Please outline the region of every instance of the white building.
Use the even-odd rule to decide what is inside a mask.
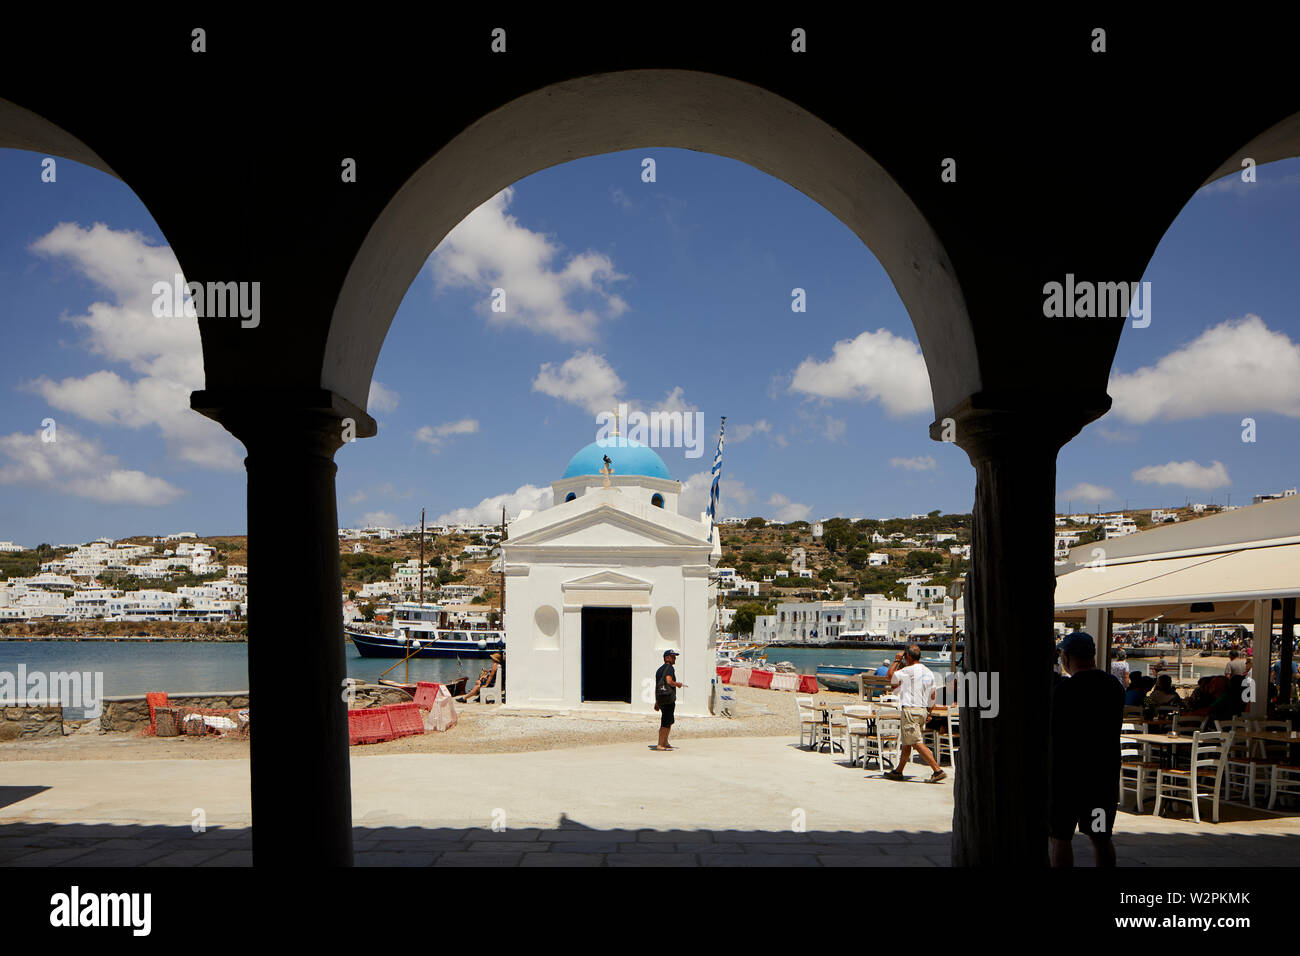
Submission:
[[[756,618],[754,636],[756,640],[820,643],[837,640],[861,639],[867,636],[883,637],[888,634],[890,622],[915,616],[918,611],[913,603],[889,599],[882,595],[871,595],[857,600],[813,602],[784,602],[777,605],[775,614]]]
[[[689,685],[677,694],[677,712],[683,716],[707,716],[716,654],[717,627],[716,598],[708,577],[721,555],[720,534],[712,534],[706,517],[678,514],[681,483],[673,480],[658,453],[638,443],[616,436],[583,448],[572,458],[562,478],[552,483],[555,505],[537,512],[523,512],[512,522],[504,550],[506,562],[506,706],[554,709],[607,709],[653,714],[653,677],[667,649],[678,649],[677,678]]]
[[[19,552],[27,550],[26,548],[11,541],[0,542],[0,552]]]
[[[1251,503],[1256,504],[1271,500],[1278,500],[1297,495],[1297,488],[1291,488],[1278,493],[1271,493],[1255,495]]]
[[[873,567],[889,565],[889,554],[882,552],[870,552],[868,556],[868,566]]]

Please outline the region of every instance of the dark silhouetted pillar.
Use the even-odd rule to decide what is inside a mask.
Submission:
[[[254,865],[291,868],[352,864],[350,780],[346,706],[341,692],[345,675],[334,458],[350,418],[358,438],[375,432],[374,420],[330,393],[314,390],[306,394],[249,393],[232,395],[210,390],[193,393],[191,406],[227,427],[247,448],[248,497],[249,677],[251,729],[250,751]]]
[[[961,715],[961,743],[956,762],[952,857],[953,865],[1039,867],[1047,863],[1048,723],[1053,669],[1054,547],[1055,465],[1057,450],[1085,424],[1103,412],[1065,412],[1048,404],[993,402],[979,394],[953,413],[956,443],[966,451],[976,470],[971,559],[965,590],[965,673],[974,672],[987,691],[996,690],[995,706],[976,708],[968,693]],[[942,419],[931,427],[933,437],[943,438]]]

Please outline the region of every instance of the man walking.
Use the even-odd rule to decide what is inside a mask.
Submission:
[[[928,783],[936,784],[945,779],[946,775],[924,742],[924,727],[935,704],[935,678],[931,670],[920,663],[921,651],[919,645],[911,645],[904,651],[898,653],[888,672],[892,688],[897,688],[902,715],[900,736],[901,752],[898,766],[883,775],[886,779],[899,780],[907,779],[903,772],[914,746],[933,771]]]
[[[1096,667],[1096,649],[1093,637],[1082,631],[1069,634],[1062,643],[1062,663],[1068,677],[1053,690],[1050,725],[1050,762],[1049,825],[1051,866],[1073,867],[1072,839],[1076,826],[1091,839],[1098,867],[1115,867],[1115,852],[1111,837],[1116,813],[1121,758],[1118,739],[1123,719],[1125,690],[1117,677]]]
[[[661,713],[661,722],[656,750],[667,751],[675,749],[668,744],[669,733],[674,722],[675,698],[677,688],[687,686],[683,683],[677,682],[674,667],[678,653],[671,649],[664,652],[664,664],[656,671],[655,680],[656,703],[654,709]]]

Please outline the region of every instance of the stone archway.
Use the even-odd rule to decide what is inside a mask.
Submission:
[[[380,347],[403,296],[440,240],[475,208],[502,189],[544,168],[587,156],[642,147],[678,147],[716,154],[741,161],[786,182],[826,208],[859,236],[886,269],[913,321],[929,372],[937,416],[982,387],[976,344],[958,278],[938,236],[894,178],[859,146],[801,107],[763,88],[715,74],[675,70],[645,70],[593,75],[549,86],[516,99],[476,121],[419,168],[388,203],[355,255],[333,311],[322,365],[321,386],[363,408]]]

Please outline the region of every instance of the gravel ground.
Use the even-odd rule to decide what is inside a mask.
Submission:
[[[638,741],[655,742],[659,716],[616,713],[552,714],[508,710],[492,705],[457,705],[459,723],[448,732],[417,735],[388,742],[352,747],[353,755],[417,753],[498,753],[523,752]],[[201,759],[237,759],[248,755],[248,741],[234,738],[202,737],[153,738],[121,733],[104,734],[82,733],[71,736],[27,739],[0,744],[0,760]],[[741,687],[735,689],[738,717],[678,718],[673,729],[673,738],[799,736],[798,716],[793,693]],[[836,703],[854,702],[856,696],[823,691],[817,698]]]

